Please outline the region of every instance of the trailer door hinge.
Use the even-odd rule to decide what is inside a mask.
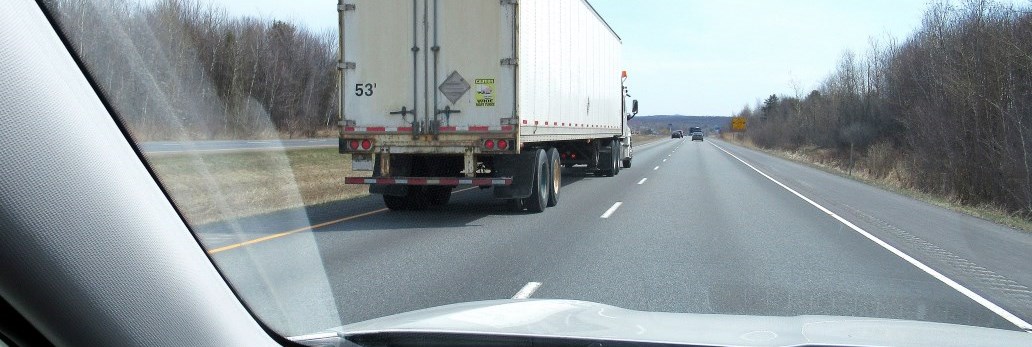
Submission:
[[[505,58],[501,59],[501,65],[509,65],[514,66],[518,65],[518,59],[516,58]]]
[[[351,69],[355,69],[356,67],[356,63],[352,62],[346,62],[342,63],[338,63],[336,67],[340,70]]]
[[[341,4],[343,5],[338,5],[338,11],[353,11],[356,9],[356,5],[354,4]]]

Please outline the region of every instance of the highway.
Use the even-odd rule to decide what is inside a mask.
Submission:
[[[1021,232],[728,143],[708,138],[704,143],[670,139],[637,148],[633,167],[612,178],[593,177],[570,169],[564,175],[560,204],[539,214],[512,213],[487,190],[459,187],[448,205],[435,210],[415,212],[386,212],[378,195],[195,228],[201,242],[251,309],[286,335],[294,335],[401,312],[465,301],[519,297],[587,300],[637,310],[750,315],[839,315],[920,320],[1020,330],[1032,319],[1032,234]]]
[[[275,150],[309,148],[330,147],[336,147],[338,143],[338,138],[315,138],[310,139],[264,140],[219,140],[197,141],[165,141],[143,142],[139,145],[141,150],[148,154],[170,154],[190,152],[223,152],[265,150]]]

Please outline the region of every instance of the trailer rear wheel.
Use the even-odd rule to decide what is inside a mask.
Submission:
[[[385,204],[388,209],[395,211],[405,211],[410,209],[410,205],[407,196],[399,196],[383,195],[383,199]]]
[[[607,176],[615,176],[619,174],[620,165],[619,163],[619,159],[617,158],[618,154],[617,153],[613,153],[612,155],[611,153],[611,165],[610,174]]]
[[[444,186],[432,186],[427,188],[425,194],[430,206],[440,206],[448,204],[452,191],[452,187]]]
[[[413,186],[409,186],[409,193],[407,197],[409,208],[416,211],[424,210],[431,206],[431,196],[425,186],[419,187]]]
[[[525,204],[528,211],[534,213],[539,213],[544,211],[547,206],[548,201],[550,176],[549,164],[544,150],[538,149],[536,157],[537,157],[534,173],[534,178],[532,186],[532,194],[525,200]]]
[[[548,153],[548,159],[550,171],[550,182],[549,184],[550,188],[548,196],[547,206],[552,207],[558,204],[561,186],[562,168],[558,149],[553,148],[549,148]]]
[[[442,205],[447,203],[450,198],[451,191],[450,187],[409,186],[406,196],[401,196],[383,195],[384,203],[388,209],[398,211],[424,210],[433,205]]]

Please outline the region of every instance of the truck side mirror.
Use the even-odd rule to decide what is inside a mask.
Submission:
[[[638,113],[638,101],[636,100],[632,100],[632,114],[635,115]]]

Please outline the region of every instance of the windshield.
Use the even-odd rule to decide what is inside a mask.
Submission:
[[[897,319],[1012,330],[1032,330],[1032,25],[1032,5],[1022,1],[692,1],[546,0],[496,1],[434,0],[363,0],[294,2],[215,0],[49,0],[42,3],[70,47],[215,265],[255,316],[281,335],[298,336],[414,310],[484,300],[533,298],[582,300],[639,311],[758,316],[824,315]]]

